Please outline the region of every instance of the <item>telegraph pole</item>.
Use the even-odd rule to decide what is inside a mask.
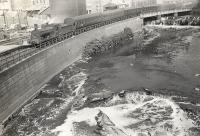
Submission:
[[[25,15],[27,26],[28,27],[29,26],[28,19],[28,11],[26,11],[26,15]]]
[[[7,22],[5,12],[4,8],[3,11],[3,15],[5,28],[7,27]]]
[[[18,19],[19,23],[20,28],[21,26],[21,22],[20,17],[19,10],[17,10]]]
[[[102,12],[102,5],[101,0],[99,0],[99,11]]]
[[[10,0],[10,7],[12,12],[14,9],[14,2],[13,1],[15,0]]]

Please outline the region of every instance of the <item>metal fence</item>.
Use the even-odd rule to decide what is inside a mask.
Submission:
[[[38,45],[25,46],[17,48],[18,49],[14,49],[14,51],[11,50],[3,54],[0,54],[0,72],[13,66],[14,65],[15,65],[21,61],[41,51],[47,48],[47,47],[55,45],[55,44],[65,40],[66,39],[72,37],[72,35],[68,36],[66,36],[59,40],[56,38],[49,39],[49,41],[46,41]]]
[[[8,54],[4,56],[0,57],[0,71],[2,71],[16,64],[26,58],[33,55],[33,54],[37,53],[39,49],[35,48],[29,48],[25,49],[17,50]]]

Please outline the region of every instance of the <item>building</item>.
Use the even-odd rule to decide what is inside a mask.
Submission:
[[[88,13],[93,13],[102,12],[106,9],[104,7],[108,5],[106,4],[110,5],[110,3],[115,4],[116,4],[118,8],[123,8],[132,7],[137,8],[141,7],[150,6],[157,5],[157,0],[87,0],[87,9]]]
[[[86,5],[87,13],[89,14],[103,12],[102,0],[86,0]]]
[[[131,7],[140,8],[141,7],[145,7],[157,5],[157,0],[131,0]]]
[[[40,10],[44,8],[45,7],[49,7],[49,0],[11,0],[13,1],[12,4],[13,10],[20,10],[25,11],[36,10]]]
[[[43,21],[48,19],[48,16],[44,15],[40,15],[38,14],[49,7],[49,0],[0,0],[0,27],[9,27],[13,25],[18,24],[21,26],[26,25],[33,26],[35,22],[36,23],[40,24],[45,23],[45,21]]]
[[[128,3],[124,0],[122,0],[121,3],[116,4],[118,5],[118,8],[125,8],[129,7],[130,4]]]
[[[89,14],[91,13],[95,13],[102,12],[104,11],[104,7],[108,5],[107,4],[111,3],[117,5],[117,8],[122,8],[131,7],[131,0],[87,0],[87,10]]]
[[[71,17],[80,15],[87,14],[86,7],[86,0],[50,0],[50,13],[52,17],[59,17],[57,16],[64,17]]]
[[[0,0],[0,10],[12,10],[13,4],[13,0]]]

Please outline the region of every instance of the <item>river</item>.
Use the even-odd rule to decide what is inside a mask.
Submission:
[[[33,136],[37,135],[56,136],[99,136],[99,133],[95,133],[96,127],[95,117],[101,109],[106,114],[115,125],[114,130],[120,130],[124,135],[133,136],[170,136],[174,135],[179,136],[196,136],[200,135],[200,131],[198,125],[200,125],[200,118],[199,114],[200,108],[200,35],[200,29],[195,27],[180,27],[172,28],[166,27],[146,26],[146,30],[143,39],[140,43],[133,41],[133,43],[126,45],[117,49],[110,50],[102,55],[96,56],[92,58],[83,58],[64,70],[50,81],[41,89],[41,93],[32,101],[25,106],[20,113],[14,120],[8,123],[4,134],[5,136],[28,135]],[[113,132],[107,126],[102,135],[118,136],[117,131]],[[118,97],[120,92],[124,93],[124,97]],[[151,94],[146,94],[147,90]]]

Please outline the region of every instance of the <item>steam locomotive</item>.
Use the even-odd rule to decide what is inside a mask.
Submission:
[[[65,19],[63,24],[47,24],[42,26],[41,29],[37,29],[37,26],[35,30],[31,32],[31,39],[30,41],[31,45],[39,45],[43,44],[48,45],[53,44],[55,43],[71,37],[75,35],[77,35],[86,31],[109,24],[119,21],[138,16],[141,14],[152,12],[156,12],[162,10],[159,5],[153,5],[155,6],[151,6],[136,8],[129,8],[113,10],[107,11],[102,13],[90,14],[78,16],[71,18],[67,18]],[[172,5],[168,7],[172,8]]]

